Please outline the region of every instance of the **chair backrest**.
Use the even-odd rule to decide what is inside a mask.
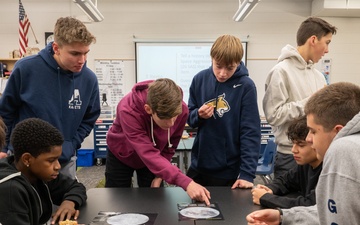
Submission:
[[[264,157],[263,162],[262,164],[266,166],[272,163],[273,163],[275,156],[276,150],[276,146],[274,138],[271,138],[269,139],[264,151]]]

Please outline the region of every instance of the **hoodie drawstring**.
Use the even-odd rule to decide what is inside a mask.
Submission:
[[[151,135],[154,147],[155,145],[156,147],[156,143],[154,138],[153,125],[153,119],[151,116]],[[170,127],[168,130],[168,147],[171,148],[173,146],[170,142]]]

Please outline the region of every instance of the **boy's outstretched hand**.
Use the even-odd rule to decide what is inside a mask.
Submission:
[[[51,224],[55,224],[58,221],[63,221],[68,219],[69,220],[73,217],[74,220],[77,220],[78,217],[80,212],[78,212],[80,211],[75,209],[75,203],[71,201],[67,200],[64,200],[59,207],[55,213],[53,214]]]
[[[263,210],[258,210],[251,213],[246,217],[248,224],[249,225],[279,225],[280,221],[280,213],[278,210],[272,209],[265,209]]]
[[[190,198],[197,201],[205,202],[206,205],[209,206],[211,197],[210,196],[210,192],[204,187],[200,185],[193,181],[191,181],[187,187],[186,191]]]

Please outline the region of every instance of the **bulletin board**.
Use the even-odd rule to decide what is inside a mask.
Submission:
[[[135,77],[135,61],[130,59],[96,59],[94,64],[95,68],[95,72],[97,76],[99,85],[100,93],[100,100],[103,101],[103,95],[106,94],[107,104],[109,106],[111,106],[115,109],[118,103],[127,93],[133,85],[133,79],[130,78]]]

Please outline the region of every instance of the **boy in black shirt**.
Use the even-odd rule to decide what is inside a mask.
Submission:
[[[252,190],[253,198],[253,202],[264,207],[273,208],[279,207],[282,208],[290,208],[296,206],[308,206],[315,205],[316,202],[315,197],[315,190],[322,167],[322,161],[317,158],[315,149],[311,148],[311,143],[305,141],[308,131],[305,115],[294,120],[290,125],[287,133],[289,140],[291,140],[293,144],[292,151],[294,158],[298,166],[290,170],[277,178],[270,184],[266,186],[262,185],[258,185]],[[288,197],[289,194],[293,195],[294,193],[298,195],[297,197]]]

